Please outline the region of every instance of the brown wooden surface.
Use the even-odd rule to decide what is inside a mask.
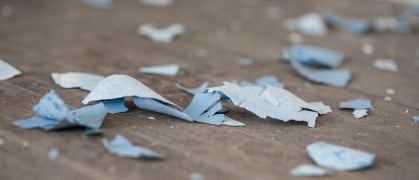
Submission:
[[[9,5],[13,9],[11,17],[0,17],[0,57],[22,70],[24,75],[5,81],[0,81],[0,138],[5,141],[0,147],[0,179],[154,179],[188,179],[192,172],[199,172],[209,179],[292,179],[289,170],[302,163],[312,163],[306,153],[305,146],[314,141],[320,140],[376,153],[377,157],[373,167],[363,171],[347,172],[333,172],[332,179],[417,179],[419,175],[419,125],[411,122],[411,115],[419,115],[419,61],[415,51],[419,46],[419,34],[380,33],[354,37],[335,29],[324,37],[304,37],[304,43],[331,48],[344,52],[347,58],[339,68],[347,68],[353,72],[352,80],[346,88],[335,88],[309,83],[297,75],[288,64],[275,61],[282,49],[292,44],[288,41],[289,32],[282,26],[285,20],[307,12],[327,9],[357,17],[390,16],[404,8],[384,1],[344,0],[295,0],[291,1],[279,0],[213,0],[209,1],[177,0],[174,6],[166,8],[146,7],[133,0],[116,0],[111,10],[102,10],[89,7],[76,0],[0,0],[0,6]],[[11,125],[14,120],[33,116],[32,107],[51,88],[72,108],[82,107],[81,100],[87,93],[76,89],[62,89],[55,85],[50,77],[51,72],[81,71],[105,75],[119,73],[131,75],[174,102],[185,107],[192,98],[175,87],[176,81],[194,87],[209,79],[211,86],[219,85],[224,81],[239,80],[253,81],[263,75],[274,75],[284,83],[287,89],[308,101],[323,101],[334,109],[331,114],[319,117],[316,128],[309,128],[303,123],[285,123],[270,119],[265,120],[239,108],[233,108],[229,116],[245,123],[246,127],[239,128],[190,123],[163,115],[134,108],[132,102],[128,102],[129,112],[107,116],[103,126],[107,131],[100,137],[85,137],[80,130],[67,130],[55,132],[45,132],[41,130],[24,130]],[[135,143],[154,150],[165,155],[167,160],[151,161],[119,158],[106,152],[101,144],[103,138],[111,139],[117,134],[122,134]],[[139,24],[148,23],[165,26],[178,21],[186,26],[186,34],[170,44],[155,43],[136,34],[136,28]],[[372,99],[374,107],[368,117],[358,120],[353,118],[350,111],[338,110],[338,102],[359,97]],[[186,72],[180,76],[170,77],[142,75],[137,72],[138,67],[176,62]],[[399,66],[399,72],[394,73],[375,69],[372,64],[374,58],[393,58]],[[266,9],[270,6],[280,6],[281,14],[279,19],[266,18]],[[375,47],[375,54],[371,56],[362,55],[361,47],[364,42],[371,42]],[[56,161],[48,160],[47,154],[50,148],[58,148],[61,154]],[[244,66],[237,63],[238,57],[250,57],[256,61],[252,66]],[[386,87],[397,91],[391,102],[384,101]],[[200,49],[209,50],[208,57],[196,57],[196,51]],[[154,116],[156,120],[149,120],[147,116]]]

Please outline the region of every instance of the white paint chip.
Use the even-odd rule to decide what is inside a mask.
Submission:
[[[59,154],[59,150],[56,148],[52,148],[54,149],[50,149],[50,151],[48,153],[48,158],[51,160],[56,160],[58,158]]]
[[[0,59],[0,80],[6,80],[21,74],[21,71],[20,71],[11,65],[4,61]]]
[[[78,88],[89,91],[93,90],[96,85],[101,81],[105,78],[104,77],[99,75],[92,74],[79,72],[68,72],[64,73],[52,73],[51,76],[55,83],[61,87],[64,88]]]
[[[362,52],[366,55],[373,55],[374,51],[374,47],[370,44],[366,44],[368,43],[364,44],[363,44],[362,48]]]
[[[394,60],[388,59],[378,59],[374,61],[374,66],[379,69],[393,72],[397,72],[398,71],[398,67]]]
[[[149,74],[154,74],[168,76],[173,76],[171,77],[178,75],[180,71],[180,69],[179,65],[175,64],[170,64],[166,65],[162,65],[147,67],[140,68],[139,71],[140,73]]]
[[[355,109],[352,114],[353,114],[354,117],[359,119],[367,116],[368,114],[368,110],[366,109]]]
[[[152,6],[163,6],[161,7],[171,6],[173,4],[173,0],[140,0],[138,1],[145,5]]]
[[[387,90],[386,88],[386,93],[390,95],[394,95],[395,94],[395,90],[390,88],[388,88]]]
[[[145,25],[140,25],[137,30],[137,33],[143,36],[145,36],[156,42],[168,43],[170,42],[177,37],[183,34],[185,30],[184,29],[183,25],[179,24],[173,24],[169,26],[166,28],[157,28],[150,24],[143,24]]]
[[[294,176],[303,176],[307,177],[318,176],[324,176],[332,174],[330,172],[330,171],[316,166],[308,164],[303,164],[291,170],[291,174]]]
[[[325,23],[320,15],[316,13],[311,13],[304,15],[294,20],[288,20],[286,23],[286,27],[290,30],[295,30],[300,32],[306,35],[315,36],[321,36],[326,34],[327,32],[327,28]]]
[[[389,96],[385,96],[384,99],[386,101],[391,101],[392,99],[393,98]]]

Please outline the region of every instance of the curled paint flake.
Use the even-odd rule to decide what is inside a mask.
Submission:
[[[188,93],[193,95],[199,93],[204,93],[206,90],[208,86],[208,81],[205,82],[198,87],[196,88],[189,88],[185,87],[178,83],[176,85],[178,88]]]

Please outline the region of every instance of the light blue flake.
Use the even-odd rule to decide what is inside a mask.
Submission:
[[[372,109],[373,107],[371,101],[372,100],[367,99],[363,99],[359,98],[357,99],[350,100],[348,101],[342,102],[341,101],[339,105],[340,109]]]
[[[369,167],[373,164],[375,158],[375,154],[370,153],[358,150],[336,145],[326,143],[324,142],[318,141],[308,145],[306,149],[307,149],[308,154],[314,162],[320,166],[336,170],[345,171],[356,170],[363,169]]]
[[[324,14],[324,18],[327,23],[334,26],[345,30],[353,34],[358,35],[364,34],[368,32],[370,29],[370,23],[366,21],[359,20],[342,17],[335,14],[331,12],[327,12],[325,13]]]
[[[112,4],[112,0],[83,0],[85,3],[89,5],[97,8],[106,9],[110,8],[110,7]]]
[[[65,104],[61,98],[57,96],[53,89],[50,92],[43,96],[38,104],[34,106],[33,111],[34,111],[36,115],[47,118],[60,120],[65,118],[67,114],[68,110]]]
[[[285,86],[280,82],[279,82],[277,78],[273,76],[264,76],[256,80],[256,83],[245,82],[241,82],[240,85],[242,87],[257,86],[265,88],[269,85],[275,87],[279,88],[283,88]]]
[[[11,65],[4,61],[0,59],[0,80],[6,80],[21,74],[21,71],[20,71]]]
[[[284,60],[286,61],[295,60],[300,62],[304,64],[309,64],[318,65],[331,68],[336,67],[341,64],[344,59],[344,54],[340,53],[340,52],[313,46],[305,45],[294,45],[287,49],[288,56]]]
[[[128,109],[125,105],[125,103],[124,98],[115,98],[117,99],[106,100],[102,101],[102,102],[106,108],[107,113],[114,114],[118,113],[127,112],[128,110]]]
[[[143,147],[135,146],[124,137],[121,135],[116,135],[115,139],[110,142],[109,144],[105,144],[105,148],[111,153],[116,155],[120,157],[133,158],[143,158],[158,159],[162,159],[163,157],[159,154]]]
[[[189,121],[193,121],[188,115],[174,108],[168,106],[168,104],[164,104],[161,102],[157,100],[150,98],[133,97],[133,101],[136,106],[141,109],[151,111],[160,113],[168,115],[179,118],[185,120]]]
[[[50,151],[48,153],[48,158],[51,160],[56,160],[58,158],[59,154],[59,150],[56,148],[52,148],[54,149],[50,149]]]
[[[206,90],[208,86],[208,81],[205,82],[198,87],[196,88],[187,88],[178,83],[176,85],[178,88],[188,93],[193,95],[199,93],[204,93]]]
[[[43,129],[48,130],[53,129],[58,123],[58,121],[54,119],[51,119],[39,117],[33,117],[31,118],[14,121],[13,124],[20,127],[24,129],[43,128]]]
[[[73,110],[69,113],[67,118],[70,123],[90,128],[95,129],[101,128],[100,127],[107,113],[106,109],[102,102],[94,105],[87,106],[74,110]]]
[[[412,116],[412,120],[414,123],[418,123],[419,121],[419,116]]]
[[[313,82],[324,84],[336,87],[342,87],[346,86],[350,79],[351,74],[349,70],[335,70],[321,69],[319,70],[306,67],[299,62],[292,59],[291,63],[292,67],[297,71],[297,73],[309,80]]]
[[[200,94],[195,94],[195,95],[192,101],[189,106],[185,108],[184,112],[190,116],[194,121],[215,125],[221,125],[224,119],[224,114],[215,114],[222,109],[222,106],[220,102],[220,95],[217,93],[198,93]]]

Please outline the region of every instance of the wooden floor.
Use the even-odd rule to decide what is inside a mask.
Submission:
[[[207,179],[291,179],[290,170],[300,164],[312,162],[306,153],[305,145],[319,140],[376,153],[376,161],[373,167],[366,170],[350,172],[333,172],[332,179],[417,179],[419,175],[419,123],[413,124],[410,116],[419,114],[419,62],[416,51],[419,46],[419,34],[384,33],[355,37],[335,29],[324,37],[304,37],[304,43],[333,49],[344,52],[347,58],[339,68],[350,69],[354,76],[346,88],[336,88],[309,83],[297,75],[288,64],[277,61],[282,49],[292,44],[289,39],[290,33],[282,26],[285,20],[308,12],[332,9],[340,13],[362,18],[391,15],[404,9],[401,5],[372,0],[289,0],[213,0],[209,1],[177,0],[174,6],[165,8],[146,7],[133,0],[117,0],[109,11],[89,7],[76,0],[0,0],[0,8],[8,5],[13,9],[9,17],[0,16],[0,57],[23,71],[21,76],[0,82],[0,137],[4,142],[0,147],[0,179],[79,179],[188,179],[192,172],[199,172]],[[80,71],[105,75],[119,73],[133,76],[172,101],[184,107],[190,102],[191,96],[179,91],[175,86],[176,81],[193,87],[208,80],[211,86],[221,85],[224,80],[253,81],[261,76],[274,75],[284,83],[287,89],[308,101],[322,101],[334,108],[332,113],[318,118],[316,128],[309,128],[303,123],[285,123],[270,119],[261,119],[246,111],[235,107],[227,115],[248,125],[240,128],[190,123],[163,115],[137,109],[128,101],[129,112],[107,116],[103,126],[107,131],[100,137],[84,137],[81,130],[68,130],[53,132],[45,132],[41,130],[24,130],[11,125],[14,120],[33,116],[32,107],[51,88],[72,108],[82,107],[81,100],[88,93],[75,89],[62,89],[55,85],[50,77],[51,72]],[[152,161],[119,158],[106,152],[101,143],[103,138],[110,139],[121,133],[134,143],[154,150],[165,155],[166,159],[162,161]],[[136,34],[137,26],[144,23],[154,23],[160,26],[165,26],[175,22],[183,23],[187,33],[170,44],[155,43]],[[338,110],[338,102],[353,98],[370,98],[373,102],[374,108],[367,117],[359,120],[352,117],[351,111]],[[169,63],[179,64],[185,72],[176,78],[138,74],[137,67]],[[399,64],[399,71],[395,73],[375,69],[372,64],[375,58],[392,58]],[[375,46],[375,55],[365,56],[360,49],[366,41]],[[267,18],[267,8],[280,6],[280,15],[278,19]],[[58,148],[61,154],[56,161],[49,160],[47,155],[50,148]],[[256,62],[249,66],[240,65],[236,60],[241,57],[250,57]],[[387,87],[397,91],[390,102],[384,100]],[[208,56],[200,57],[196,55],[198,50],[208,50]],[[147,116],[153,116],[156,120],[149,120]]]

